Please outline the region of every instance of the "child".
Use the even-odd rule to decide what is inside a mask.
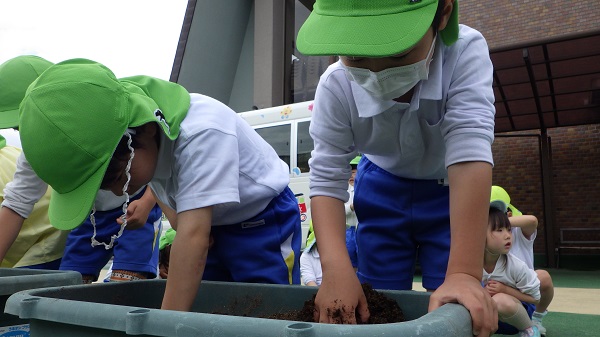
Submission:
[[[509,253],[512,243],[511,224],[506,214],[507,208],[506,204],[500,200],[495,200],[490,203],[489,220],[484,258],[483,284],[497,306],[499,320],[510,325],[501,325],[498,334],[514,334],[518,332],[520,336],[527,337],[531,336],[540,337],[539,329],[530,320],[535,304],[540,300],[540,283],[535,272],[519,259]]]
[[[48,208],[50,197],[50,189],[46,188],[41,194],[38,202],[34,204],[27,219],[19,218],[21,224],[15,225],[18,221],[1,221],[2,234],[0,238],[0,267],[22,267],[38,269],[58,269],[60,264],[64,249],[67,232],[61,231],[51,226],[48,216]],[[12,181],[16,169],[17,161],[21,153],[19,135],[15,129],[18,125],[18,113],[19,105],[28,86],[45,70],[53,64],[38,56],[24,55],[9,60],[0,65],[0,201],[5,200],[4,187]]]
[[[160,238],[159,253],[159,276],[163,279],[167,279],[168,275],[170,255],[172,244],[176,234],[176,232],[173,228],[169,228]]]
[[[162,309],[188,311],[194,302],[201,279],[226,281],[294,284],[299,284],[300,278],[298,263],[301,239],[300,214],[295,196],[288,187],[290,170],[273,149],[236,113],[220,102],[199,94],[190,94],[181,85],[145,76],[136,76],[118,80],[108,68],[91,60],[75,59],[59,63],[47,70],[30,88],[21,105],[21,138],[27,158],[38,175],[52,186],[54,191],[50,206],[50,219],[64,226],[75,226],[87,215],[99,188],[126,195],[149,183],[171,225],[177,232],[172,246],[167,283]],[[44,136],[51,134],[58,142],[43,142]]]
[[[310,233],[307,239],[306,247],[302,253],[300,259],[300,268],[302,281],[305,285],[310,286],[320,286],[322,279],[322,270],[317,245],[311,222],[310,230],[309,231]]]
[[[352,172],[348,182],[348,189],[349,197],[344,206],[346,215],[346,245],[353,268],[356,272],[358,265],[358,260],[356,242],[356,232],[358,221],[354,208],[353,200],[354,198],[354,185],[357,169],[361,156],[356,156],[350,163]]]
[[[115,271],[111,273],[111,281],[121,281],[151,278],[155,277],[158,260],[158,241],[157,235],[160,231],[162,213],[150,192],[144,194],[144,189],[140,189],[130,200],[127,216],[128,228],[141,228],[134,231],[123,231],[124,227],[120,218],[123,213],[122,206],[126,200],[107,191],[99,192],[95,204],[95,212],[88,217],[82,225],[69,232],[63,230],[61,235],[68,235],[66,242],[62,239],[59,250],[63,260],[58,260],[60,270],[74,270],[82,273],[83,283],[91,283],[97,279],[101,269],[114,254]],[[27,220],[36,215],[34,205],[43,199],[48,187],[34,172],[22,153],[17,161],[14,177],[4,190],[2,206],[0,210],[0,223],[7,232],[0,244],[0,253],[13,245],[20,246],[19,239],[15,242],[16,235],[21,231],[20,237],[25,232]],[[10,92],[10,123],[4,125],[16,128],[19,124],[17,115],[19,104],[25,95],[27,88],[42,72],[53,64],[36,56],[20,56],[5,62],[0,71],[0,81],[10,88],[2,93]],[[72,228],[53,223],[57,229],[67,230]],[[51,134],[46,140],[54,139]]]
[[[416,257],[420,259],[424,288],[434,291],[430,299],[430,311],[448,302],[459,302],[469,309],[473,320],[474,335],[487,336],[496,328],[497,316],[490,297],[480,286],[484,243],[493,160],[491,150],[494,133],[494,94],[492,88],[493,70],[485,40],[480,33],[468,27],[458,25],[458,2],[450,0],[403,0],[395,1],[373,0],[317,0],[310,15],[298,33],[297,46],[300,52],[309,55],[340,55],[340,61],[330,66],[321,77],[316,93],[310,130],[315,146],[310,163],[311,213],[319,243],[324,279],[316,298],[316,319],[321,322],[355,323],[354,307],[364,322],[368,319],[369,311],[359,282],[367,282],[380,289],[411,289]],[[359,152],[363,155],[358,167],[355,188],[354,207],[360,222],[357,230],[358,262],[357,279],[344,248],[344,223],[343,202],[348,199],[349,162]],[[337,309],[350,312],[332,318]]]
[[[524,215],[515,207],[510,202],[510,197],[506,191],[500,186],[492,186],[491,195],[491,200],[500,200],[507,204],[508,210],[508,216],[511,223],[513,243],[510,253],[526,263],[529,268],[534,270],[533,259],[533,246],[537,235],[538,219],[532,215]],[[539,301],[535,306],[535,310],[532,316],[532,322],[536,325],[542,336],[546,335],[546,329],[541,322],[547,313],[547,309],[553,299],[554,293],[554,289],[552,279],[550,275],[546,270],[539,269],[535,271],[540,281],[540,293],[541,297]]]

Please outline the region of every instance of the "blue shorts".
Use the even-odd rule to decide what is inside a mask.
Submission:
[[[439,183],[438,180],[417,180],[398,177],[382,169],[363,156],[359,164],[355,184],[354,205],[359,224],[356,235],[358,251],[358,278],[363,283],[370,283],[375,289],[386,289],[405,290],[412,289],[413,277],[417,258],[422,272],[423,287],[429,290],[437,289],[444,281],[447,268],[450,246],[449,187]]]
[[[351,226],[346,228],[346,245],[351,262],[353,267],[357,269],[358,263],[357,249],[356,242],[356,226]]]
[[[157,274],[159,249],[159,239],[162,225],[161,221],[162,211],[156,204],[149,214],[146,224],[141,228],[133,230],[125,229],[121,237],[115,240],[113,248],[106,250],[103,245],[91,247],[91,239],[93,232],[93,227],[88,217],[81,225],[71,231],[68,236],[64,253],[59,270],[74,270],[79,272],[83,275],[93,275],[97,278],[101,270],[113,256],[113,270],[123,270],[144,273],[150,278],[155,278]],[[122,207],[108,211],[98,211],[94,214],[96,223],[96,241],[109,243],[111,236],[117,234],[121,226],[116,222],[117,218],[123,215]],[[129,200],[130,202],[139,199],[143,194],[145,190]]]
[[[498,330],[494,333],[497,334],[510,335],[514,335],[519,333],[519,330],[513,326],[507,323],[499,321],[498,324]],[[521,302],[523,306],[526,310],[530,319],[531,319],[532,315],[535,310],[536,306],[533,304],[521,301]]]
[[[300,215],[296,198],[290,189],[286,188],[280,195],[273,199],[269,205],[257,216],[237,224],[214,226],[210,230],[214,241],[208,253],[207,262],[203,276],[203,280],[280,284],[300,284],[299,258],[302,237]]]

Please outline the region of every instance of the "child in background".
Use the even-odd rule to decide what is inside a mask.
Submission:
[[[58,269],[61,261],[68,232],[62,231],[51,226],[48,216],[48,207],[50,200],[51,189],[45,188],[38,202],[34,204],[27,219],[19,217],[20,221],[5,223],[0,223],[2,230],[0,237],[0,268],[21,267],[39,269]],[[4,187],[12,181],[16,170],[17,160],[21,154],[19,134],[15,129],[18,125],[18,115],[19,105],[28,86],[45,70],[53,64],[40,57],[29,55],[23,55],[9,60],[0,65],[0,202],[5,200]]]
[[[312,222],[311,222],[309,230],[309,235],[307,239],[306,247],[302,253],[300,259],[300,267],[302,282],[308,286],[320,286],[322,279],[322,270],[315,235],[313,231]]]
[[[533,246],[537,235],[538,219],[532,215],[525,215],[510,203],[511,199],[506,190],[499,186],[492,186],[491,195],[491,200],[500,200],[507,204],[508,210],[508,216],[511,223],[513,243],[510,253],[526,263],[529,268],[535,271],[540,281],[540,293],[541,297],[539,301],[535,306],[535,310],[532,316],[532,322],[536,325],[542,336],[546,335],[546,329],[541,322],[547,313],[547,309],[553,299],[554,293],[554,288],[551,276],[546,270],[540,269],[534,270]]]
[[[159,276],[163,279],[167,279],[168,275],[170,255],[172,244],[176,234],[176,232],[173,228],[169,228],[160,238],[159,253]]]
[[[362,156],[357,156],[350,162],[352,173],[348,182],[349,186],[348,188],[349,198],[345,204],[346,222],[346,245],[352,265],[356,272],[358,268],[358,261],[356,241],[356,231],[358,224],[358,220],[355,212],[353,203],[354,195],[354,185],[358,164]]]
[[[75,226],[64,226],[59,222],[52,223],[57,229],[52,230],[63,236],[68,235],[66,242],[62,238],[59,246],[47,257],[62,258],[59,262],[61,270],[74,270],[82,273],[83,283],[91,283],[97,279],[102,268],[113,255],[115,269],[110,276],[112,281],[123,281],[156,277],[158,260],[158,236],[161,224],[160,220],[162,212],[155,202],[151,193],[144,193],[144,188],[133,195],[127,211],[128,229],[139,228],[135,231],[131,230],[123,231],[123,205],[126,200],[108,191],[100,192],[95,201],[95,211],[79,227],[67,232]],[[39,217],[35,205],[49,201],[45,196],[49,187],[35,174],[24,155],[20,153],[12,179],[3,190],[3,201],[0,210],[0,226],[6,231],[0,240],[0,258],[11,245],[21,246],[20,237],[32,230],[30,225],[25,227],[27,223]],[[2,94],[8,97],[1,100],[11,108],[6,111],[9,118],[5,125],[18,128],[18,109],[29,85],[45,70],[53,64],[36,56],[20,56],[6,62],[0,70],[0,83],[2,83]],[[42,234],[50,228],[49,220],[47,225],[34,229]],[[58,142],[53,135],[47,135],[46,142],[50,140]],[[49,240],[55,237],[46,232],[44,237]],[[44,247],[47,250],[54,246],[46,242]]]
[[[434,292],[430,298],[430,311],[448,302],[462,303],[471,313],[474,335],[489,336],[497,327],[497,313],[490,297],[480,285],[493,161],[491,147],[494,136],[494,116],[493,69],[485,39],[478,31],[458,23],[458,1],[448,0],[395,1],[377,0],[316,0],[312,12],[301,28],[296,41],[298,50],[305,55],[340,55],[340,61],[330,66],[321,77],[316,92],[310,130],[315,145],[310,162],[311,211],[323,269],[323,282],[316,296],[315,320],[327,323],[355,323],[357,312],[362,322],[368,320],[369,312],[360,283],[369,283],[376,289],[411,289],[417,256],[423,273],[423,287]],[[358,272],[354,272],[344,245],[344,203],[348,198],[348,180],[351,174],[349,162],[358,153],[362,153],[355,184],[354,207],[360,223],[357,230]]]
[[[289,187],[289,168],[278,156],[274,149],[246,122],[227,106],[207,96],[188,93],[181,85],[146,76],[117,79],[108,68],[91,60],[75,59],[59,63],[45,71],[30,88],[21,105],[21,140],[31,166],[55,190],[50,205],[50,218],[68,226],[76,226],[88,213],[100,188],[126,195],[149,184],[172,227],[177,231],[170,254],[169,271],[162,309],[188,311],[194,302],[202,279],[228,281],[289,284],[300,284],[300,274],[298,264],[301,240],[301,224],[297,200]],[[44,142],[44,136],[52,134],[57,142]]]
[[[489,220],[484,257],[483,284],[497,306],[500,323],[499,330],[495,333],[504,334],[512,334],[519,333],[519,337],[540,337],[539,330],[530,319],[535,305],[540,300],[540,293],[539,289],[540,283],[535,272],[522,261],[509,253],[512,243],[511,224],[506,214],[507,206],[502,200],[494,200],[490,202]]]

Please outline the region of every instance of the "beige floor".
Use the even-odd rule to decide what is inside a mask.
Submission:
[[[555,292],[554,297],[548,309],[548,311],[569,313],[584,314],[600,315],[600,289],[567,288],[555,288]],[[413,283],[413,290],[420,291],[425,291],[425,290],[420,283]]]

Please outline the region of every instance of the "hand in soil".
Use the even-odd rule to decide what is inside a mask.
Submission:
[[[358,321],[357,324],[380,324],[402,322],[405,320],[402,312],[396,301],[389,298],[373,289],[369,284],[363,284],[362,288],[365,294],[370,312],[370,317],[366,322]],[[272,315],[266,318],[276,319],[310,322],[315,322],[314,318],[315,306],[315,299],[316,295],[313,295],[312,299],[306,301],[302,309],[298,311],[291,311]],[[334,312],[330,312],[331,316],[337,320],[344,321],[345,316],[349,314],[338,309]],[[356,313],[357,318],[361,316]]]
[[[360,283],[349,263],[347,268],[340,268],[334,271],[329,271],[327,278],[324,271],[323,281],[316,294],[315,301],[314,321],[322,323],[345,324],[354,324],[369,320],[369,310],[365,295]]]

